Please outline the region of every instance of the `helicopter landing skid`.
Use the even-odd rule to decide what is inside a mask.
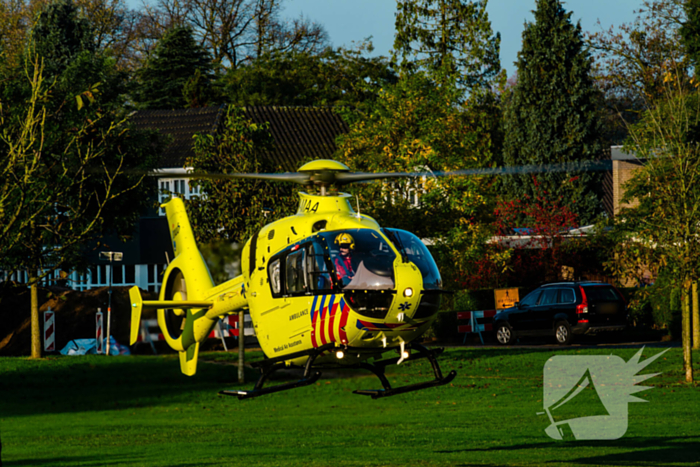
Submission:
[[[447,376],[443,376],[436,357],[445,350],[441,348],[439,349],[430,350],[419,344],[413,344],[409,348],[417,351],[419,355],[413,354],[402,361],[416,360],[422,358],[427,358],[430,362],[436,378],[433,380],[392,388],[384,373],[386,366],[398,363],[400,359],[399,357],[380,361],[372,364],[364,363],[360,363],[358,367],[370,371],[378,377],[384,388],[383,390],[357,390],[353,392],[356,394],[370,396],[375,399],[444,385],[449,383],[456,377],[456,371],[452,370]]]
[[[251,398],[313,384],[320,378],[322,372],[318,371],[311,373],[313,363],[317,357],[334,346],[334,344],[326,344],[326,345],[313,349],[279,357],[265,360],[252,366],[261,368],[261,374],[253,389],[248,391],[242,390],[226,390],[218,393],[224,395],[236,396],[240,399]],[[307,360],[302,378],[297,381],[263,388],[265,381],[275,372],[286,367],[283,362],[290,359],[301,357],[309,354],[309,359]]]

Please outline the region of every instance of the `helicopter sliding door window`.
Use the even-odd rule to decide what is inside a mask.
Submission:
[[[320,294],[333,293],[334,287],[330,267],[330,259],[324,252],[325,247],[323,237],[302,246],[296,245],[286,250],[270,260],[268,266],[269,283],[273,297],[278,298],[284,295]]]
[[[300,249],[287,255],[286,264],[285,279],[286,293],[291,295],[294,294],[306,293],[308,291],[307,282],[307,276],[305,266],[306,249]]]

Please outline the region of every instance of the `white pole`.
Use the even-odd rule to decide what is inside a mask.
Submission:
[[[103,331],[103,315],[99,307],[96,314],[96,354],[104,354],[104,348],[103,344],[104,340]]]
[[[107,338],[106,347],[106,355],[109,356],[110,354],[110,335],[111,313],[111,309],[112,287],[112,278],[113,274],[112,265],[112,255],[110,255],[109,272],[109,294],[108,298],[107,321],[107,327],[106,340]]]

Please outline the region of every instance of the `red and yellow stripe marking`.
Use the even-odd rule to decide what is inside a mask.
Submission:
[[[311,338],[313,347],[318,347],[331,342],[338,342],[344,344],[348,343],[345,328],[350,310],[342,296],[332,295],[314,296],[311,312],[312,327]]]

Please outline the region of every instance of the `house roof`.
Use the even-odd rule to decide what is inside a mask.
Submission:
[[[161,168],[182,168],[186,159],[194,154],[193,149],[193,135],[199,132],[212,133],[216,131],[225,112],[225,105],[216,107],[209,107],[186,109],[160,110],[141,110],[136,112],[131,116],[131,120],[138,129],[146,129],[157,130],[170,136],[173,141],[164,149],[160,164]]]
[[[254,106],[245,108],[245,114],[252,122],[261,123],[269,122],[270,130],[275,142],[275,149],[269,156],[275,164],[283,170],[292,172],[297,170],[300,163],[306,159],[330,159],[336,148],[335,141],[336,137],[349,131],[348,125],[332,108],[324,107],[278,107]]]
[[[335,138],[349,130],[348,126],[333,109],[316,107],[280,107],[254,106],[243,109],[247,118],[258,124],[269,122],[272,136],[275,142],[275,150],[267,154],[272,161],[284,171],[296,171],[300,163],[305,160],[330,158],[335,150]],[[198,132],[207,132],[212,133],[218,130],[226,110],[226,105],[221,106],[190,109],[160,110],[144,110],[136,112],[131,119],[139,129],[156,129],[171,136],[173,140],[164,151],[160,168],[182,168],[187,157],[193,155],[193,135]]]
[[[611,146],[610,150],[611,152],[611,160],[630,161],[639,161],[635,153],[628,153],[624,152],[622,146]]]

